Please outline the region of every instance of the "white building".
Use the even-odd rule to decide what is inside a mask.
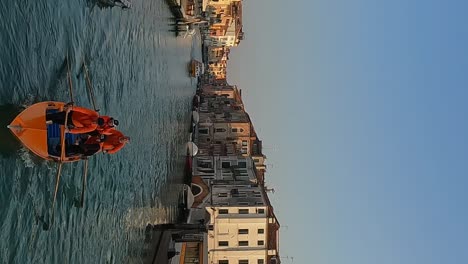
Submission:
[[[236,156],[199,156],[193,158],[193,175],[199,176],[209,185],[221,182],[228,182],[232,183],[239,182],[246,182],[257,183],[254,160],[250,157]]]
[[[205,11],[207,6],[225,5],[229,5],[234,2],[240,2],[243,0],[203,0],[202,6],[203,10],[204,11]]]

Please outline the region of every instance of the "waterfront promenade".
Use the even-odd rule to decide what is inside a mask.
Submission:
[[[150,234],[146,234],[151,238],[147,242],[153,250],[150,250],[145,259],[143,263],[150,264],[163,264],[170,263],[168,256],[169,248],[171,244],[171,232],[162,230],[149,230]]]

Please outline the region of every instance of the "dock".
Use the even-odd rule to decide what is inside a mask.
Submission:
[[[148,264],[166,264],[170,262],[168,256],[171,239],[171,231],[159,230],[157,231],[152,231],[146,235],[148,235],[148,241],[146,241],[150,247],[147,251],[143,260],[143,263]]]

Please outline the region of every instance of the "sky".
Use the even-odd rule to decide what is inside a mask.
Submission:
[[[243,0],[244,41],[231,51],[228,67],[228,82],[242,89],[245,106],[263,143],[268,160],[267,185],[277,191],[270,196],[281,225],[280,238],[280,252],[282,263],[351,264],[427,264],[468,263],[468,124],[468,28],[468,1],[376,0]]]

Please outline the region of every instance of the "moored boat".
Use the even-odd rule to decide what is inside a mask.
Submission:
[[[98,5],[102,7],[113,7],[115,6],[120,7],[123,9],[132,7],[132,3],[128,0],[98,0]]]
[[[190,64],[190,76],[196,78],[197,78],[203,74],[205,69],[204,70],[204,65],[203,63],[193,59],[192,60]]]

